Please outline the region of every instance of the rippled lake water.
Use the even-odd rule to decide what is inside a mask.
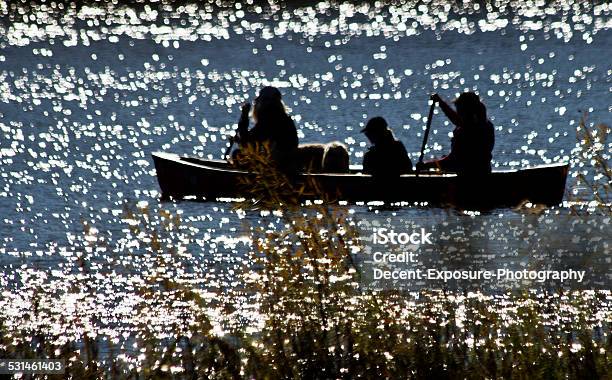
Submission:
[[[495,126],[496,144],[493,154],[495,167],[515,167],[569,161],[576,139],[578,121],[586,111],[589,123],[610,122],[612,79],[612,8],[606,1],[496,2],[498,6],[440,1],[379,5],[322,2],[315,5],[266,6],[250,5],[177,5],[169,7],[90,6],[59,8],[49,4],[23,8],[0,1],[0,289],[3,312],[17,317],[27,308],[40,287],[57,291],[56,313],[73,310],[76,300],[68,297],[73,281],[86,273],[93,291],[91,306],[109,320],[129,321],[132,307],[139,302],[137,289],[144,273],[154,268],[154,260],[129,232],[130,219],[123,210],[126,203],[149,209],[152,226],[164,221],[157,210],[164,209],[180,214],[186,230],[174,236],[184,236],[184,270],[176,276],[193,280],[208,294],[226,293],[240,285],[233,275],[242,268],[249,241],[244,229],[244,220],[259,223],[257,213],[235,213],[230,203],[159,203],[159,191],[150,153],[159,150],[221,159],[239,116],[239,104],[253,98],[260,87],[271,84],[280,87],[303,142],[340,140],[349,147],[351,164],[359,164],[368,145],[359,131],[368,117],[383,115],[417,162],[431,92],[438,92],[450,99],[465,90],[475,90],[483,97]],[[478,241],[470,249],[501,256],[509,252],[525,256],[534,249],[581,250],[610,253],[610,219],[587,221],[571,236],[575,222],[563,207],[538,215],[501,209],[486,215],[464,215],[446,210],[408,207],[391,210],[349,205],[353,217],[371,222],[392,219],[439,230],[438,243],[472,237]],[[440,112],[435,114],[427,157],[440,156],[449,150],[451,127]],[[452,231],[442,232],[442,224],[451,220]],[[108,263],[121,264],[122,270],[110,269]],[[563,227],[546,230],[550,223]]]

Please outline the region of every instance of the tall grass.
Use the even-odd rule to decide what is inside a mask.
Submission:
[[[121,336],[101,333],[114,327],[84,313],[81,317],[56,320],[62,333],[52,333],[40,324],[14,331],[15,321],[0,317],[0,358],[62,358],[68,363],[66,376],[54,375],[48,378],[156,379],[161,378],[273,379],[282,378],[324,379],[381,378],[461,378],[582,379],[609,378],[612,371],[610,291],[580,291],[551,294],[533,293],[491,295],[430,290],[416,296],[395,291],[375,292],[360,287],[360,274],[351,254],[362,249],[358,233],[347,209],[323,200],[302,205],[301,199],[305,188],[272,166],[265,152],[255,152],[242,162],[254,174],[242,184],[251,190],[251,198],[237,206],[248,213],[261,213],[261,218],[246,225],[252,241],[250,263],[241,275],[247,291],[257,303],[262,325],[254,331],[243,326],[223,335],[215,334],[210,316],[212,301],[202,296],[200,290],[178,280],[183,262],[180,218],[164,210],[153,212],[147,208],[127,207],[124,212],[129,238],[139,241],[142,258],[150,263],[136,294],[147,302],[133,311],[143,323]],[[88,265],[89,257],[82,255],[75,287],[82,293],[94,292],[87,284],[96,274]],[[43,289],[38,289],[31,320],[45,319],[44,299],[56,296]],[[157,315],[174,316],[162,325],[154,321]],[[93,239],[85,239],[93,244],[101,244]]]
[[[577,128],[577,144],[574,150],[574,169],[575,187],[571,199],[576,203],[573,207],[576,212],[586,204],[589,212],[597,212],[607,214],[612,214],[612,201],[611,197],[612,175],[611,157],[612,145],[609,139],[612,129],[604,124],[599,124],[593,127],[589,127],[587,116],[583,115]]]
[[[399,292],[373,292],[360,289],[358,272],[351,259],[351,252],[361,249],[358,236],[346,210],[323,200],[306,207],[300,206],[301,189],[293,188],[288,177],[269,168],[268,159],[252,158],[247,164],[254,175],[246,183],[259,206],[278,211],[284,226],[272,232],[267,226],[255,232],[254,258],[258,260],[254,282],[267,320],[261,334],[262,343],[257,358],[259,376],[274,378],[433,378],[443,377],[464,378],[593,378],[604,377],[610,370],[609,312],[604,323],[596,321],[594,315],[609,293],[584,293],[558,294],[545,297],[532,293],[498,297],[435,291],[422,292],[418,300]],[[562,316],[564,307],[575,313],[571,318],[548,318],[555,315]],[[504,302],[512,307],[498,309]]]

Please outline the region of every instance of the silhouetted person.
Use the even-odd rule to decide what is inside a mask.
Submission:
[[[426,162],[417,166],[417,171],[430,168],[436,168],[443,171],[454,172],[465,175],[483,175],[491,172],[492,151],[495,143],[493,125],[487,118],[486,107],[474,92],[464,92],[454,102],[456,111],[450,106],[437,94],[432,95],[431,99],[439,104],[445,114],[455,127],[451,141],[451,153],[439,159]]]
[[[250,144],[262,146],[266,144],[269,148],[272,155],[272,159],[283,169],[291,169],[292,165],[294,161],[298,144],[298,139],[296,127],[292,119],[286,112],[280,91],[276,87],[266,86],[260,90],[258,97],[254,100],[253,117],[255,124],[253,128],[249,130],[249,114],[251,107],[250,103],[246,103],[242,106],[240,119],[238,123],[238,130],[237,139],[241,147]],[[242,153],[238,149],[233,156],[235,158]]]
[[[412,163],[402,142],[398,141],[388,127],[387,123],[383,117],[374,117],[368,121],[365,127],[362,131],[373,145],[367,151],[364,156],[363,163],[363,172],[378,177],[393,177],[412,172]]]

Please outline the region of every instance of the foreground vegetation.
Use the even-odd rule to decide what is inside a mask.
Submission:
[[[586,114],[581,120],[577,129],[577,145],[574,151],[574,175],[576,180],[574,192],[569,198],[577,203],[573,207],[574,211],[579,212],[586,210],[591,213],[602,213],[606,215],[612,214],[612,201],[611,197],[612,177],[612,168],[610,163],[612,148],[612,142],[608,139],[612,132],[611,128],[603,123],[592,127],[588,126]]]
[[[67,375],[53,375],[48,378],[218,378],[222,379],[331,378],[560,378],[585,379],[608,378],[612,372],[610,291],[581,291],[547,294],[526,292],[491,295],[437,291],[424,291],[417,294],[374,291],[363,288],[351,253],[360,248],[359,236],[346,210],[323,201],[304,206],[299,203],[299,189],[294,188],[283,174],[267,168],[265,157],[256,156],[247,163],[256,174],[248,183],[256,202],[247,201],[239,206],[243,210],[261,210],[265,222],[245,225],[252,242],[250,265],[240,276],[245,294],[258,303],[258,327],[251,329],[239,323],[227,323],[222,334],[217,333],[211,311],[216,305],[197,288],[178,278],[184,265],[178,237],[182,225],[179,218],[163,210],[156,214],[144,207],[126,208],[130,236],[139,239],[152,269],[139,285],[138,293],[147,303],[132,311],[141,315],[142,324],[133,332],[119,336],[91,326],[105,324],[85,310],[75,312],[76,317],[55,320],[52,326],[24,323],[22,330],[15,330],[15,321],[5,317],[0,320],[0,358],[62,358],[67,364]],[[84,295],[96,292],[88,286],[88,279],[97,274],[89,265],[86,246],[79,261],[80,275],[73,292]],[[33,297],[33,311],[23,319],[37,322],[46,312],[46,299],[58,296],[41,287]],[[274,227],[267,223],[266,216],[275,221]],[[609,168],[607,172],[596,179],[609,178]],[[86,225],[85,236],[93,234]],[[84,239],[92,244],[99,244],[93,239]]]

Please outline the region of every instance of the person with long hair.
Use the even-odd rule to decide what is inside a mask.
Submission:
[[[472,92],[464,92],[454,102],[455,110],[437,94],[432,95],[431,99],[440,105],[442,110],[455,127],[451,141],[451,150],[449,154],[439,159],[426,162],[417,166],[417,171],[436,169],[447,172],[453,172],[463,175],[485,175],[491,172],[492,151],[495,143],[493,124],[488,120],[486,108],[476,93]]]
[[[267,86],[262,88],[254,102],[252,117],[255,123],[254,127],[249,130],[249,113],[251,109],[251,103],[246,103],[242,106],[240,119],[238,123],[238,127],[237,140],[242,148],[249,144],[257,146],[266,146],[269,150],[274,161],[281,166],[288,167],[291,162],[295,160],[295,155],[298,144],[298,139],[296,127],[293,121],[286,111],[280,91],[276,87]],[[241,154],[241,148],[233,153],[234,158]]]

